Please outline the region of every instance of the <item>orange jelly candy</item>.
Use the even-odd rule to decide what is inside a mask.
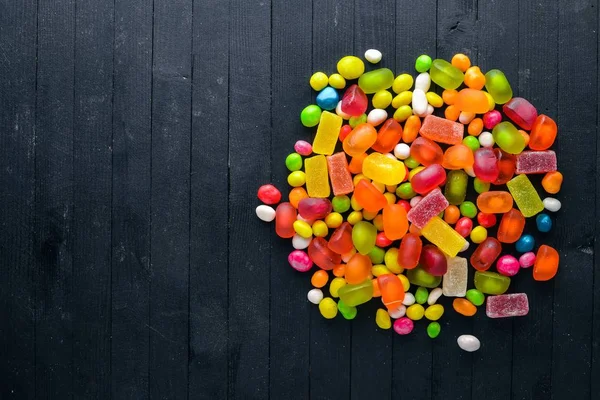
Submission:
[[[293,189],[292,189],[289,194],[289,201],[292,205],[293,207],[297,209],[299,203],[302,199],[307,198],[309,197],[307,192],[306,191],[303,187],[297,187]]]
[[[453,105],[455,101],[456,97],[458,93],[455,89],[445,89],[442,93],[442,98],[447,105]]]
[[[453,105],[449,105],[445,110],[444,112],[445,118],[451,121],[457,121],[460,115],[460,110],[459,110]]]
[[[410,154],[412,158],[413,158],[421,164],[425,166],[428,166],[432,164],[441,164],[443,159],[443,152],[440,146],[436,143],[431,140],[427,139],[423,137],[418,137],[411,146],[410,150]]]
[[[373,278],[372,280],[373,292],[373,297],[381,297],[381,291],[380,291],[378,282],[377,278]]]
[[[461,90],[458,94],[456,98],[454,106],[461,111],[474,113],[478,114],[482,114],[486,113],[489,109],[489,105],[487,97],[483,91],[467,88]]]
[[[383,274],[377,278],[379,289],[381,293],[382,301],[387,308],[391,310],[396,309],[401,305],[403,300],[405,296],[405,292],[402,283],[395,274]]]
[[[499,225],[497,236],[498,241],[505,243],[514,243],[519,239],[523,232],[525,224],[525,219],[521,212],[513,208],[504,214]]]
[[[473,153],[471,149],[465,145],[461,143],[450,147],[446,150],[443,156],[442,166],[446,169],[456,170],[465,168],[472,167],[474,162],[474,158]]]
[[[352,177],[349,171],[346,155],[344,152],[339,152],[327,157],[328,170],[332,188],[335,196],[347,194],[353,192],[354,188]]]
[[[466,86],[472,89],[481,90],[485,85],[486,80],[484,75],[481,71],[479,67],[475,66],[466,69],[464,81]]]
[[[482,132],[483,128],[483,120],[480,118],[475,118],[469,123],[468,127],[468,131],[469,135],[476,136],[477,136]]]
[[[349,156],[354,157],[367,151],[377,140],[377,132],[373,126],[367,123],[362,123],[355,127],[349,135],[343,140],[343,149]]]
[[[501,213],[505,213],[511,210],[513,205],[513,199],[512,195],[508,192],[504,191],[489,191],[480,194],[477,199],[477,206],[481,212],[489,214]]]
[[[356,254],[352,256],[346,265],[345,272],[345,278],[348,284],[358,284],[363,282],[369,277],[372,267],[372,263],[369,257],[360,253],[356,253]]]
[[[393,240],[402,239],[408,230],[408,222],[406,209],[401,204],[389,204],[383,208],[383,226],[385,235],[388,239]]]
[[[533,278],[538,281],[546,281],[552,279],[556,275],[559,263],[559,253],[553,248],[546,245],[541,245],[536,255],[536,260],[533,269]]]
[[[406,143],[412,143],[416,138],[421,127],[421,121],[419,117],[415,115],[412,115],[406,120],[402,136],[402,140]]]
[[[364,179],[360,180],[355,189],[354,196],[359,205],[369,212],[376,213],[387,205],[387,200],[383,194],[372,184]]]
[[[560,172],[556,171],[552,171],[547,173],[542,180],[542,185],[544,189],[547,193],[554,194],[558,193],[560,191],[563,180],[563,176]]]
[[[392,152],[394,148],[399,142],[402,137],[403,133],[402,127],[397,121],[392,118],[386,120],[379,130],[376,142],[372,145],[372,149],[378,152],[383,153],[387,153]]]
[[[438,142],[452,145],[461,143],[464,135],[464,127],[462,124],[432,115],[427,115],[424,120],[419,133],[425,138]]]
[[[456,298],[453,302],[453,308],[454,308],[456,312],[465,316],[474,316],[477,311],[477,310],[476,306],[472,304],[469,300],[462,298]]]
[[[534,150],[545,150],[552,146],[555,140],[557,133],[557,126],[554,120],[544,114],[540,114],[537,118],[534,123],[530,132],[529,147]]]

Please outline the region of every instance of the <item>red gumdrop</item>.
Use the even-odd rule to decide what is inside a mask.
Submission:
[[[341,107],[341,111],[352,116],[360,116],[366,112],[368,105],[368,99],[366,95],[363,91],[357,84],[353,84],[347,89],[342,98]]]
[[[400,266],[406,269],[412,269],[417,266],[419,261],[422,248],[422,242],[421,238],[417,235],[413,233],[407,233],[402,239],[399,249],[397,259]]]
[[[305,219],[310,220],[322,219],[326,217],[332,210],[332,205],[330,199],[316,198],[304,198],[299,201],[298,207],[298,211],[301,216]]]
[[[470,258],[470,262],[473,267],[477,270],[482,271],[489,269],[493,262],[497,259],[500,254],[502,249],[501,243],[496,239],[492,237],[488,237],[482,242],[479,245],[475,250]]]
[[[257,196],[263,203],[271,205],[279,203],[281,199],[281,194],[279,190],[274,186],[270,184],[265,184],[258,189]]]
[[[497,158],[493,149],[489,148],[479,148],[474,153],[474,160],[473,169],[476,177],[482,181],[487,182],[494,182],[498,177],[499,173],[498,162]]]
[[[329,250],[327,241],[321,237],[316,237],[310,242],[308,249],[308,254],[311,260],[319,267],[324,270],[331,270],[339,264],[341,263],[341,255],[337,254],[330,249]]]
[[[396,204],[401,205],[405,210],[408,214],[408,211],[410,211],[412,207],[410,206],[410,202],[402,199],[403,200],[398,200]]]
[[[416,193],[423,194],[427,193],[444,183],[446,179],[446,172],[444,168],[439,164],[431,164],[425,168],[421,171],[414,175],[411,181],[411,185],[413,189]]]
[[[376,237],[376,246],[383,248],[387,247],[392,244],[393,241],[389,239],[386,237],[384,232],[379,232]]]
[[[502,118],[502,116],[500,112],[496,110],[492,110],[484,114],[483,118],[483,122],[486,129],[490,130],[499,123],[501,122]]]
[[[524,130],[531,130],[532,127],[538,115],[535,107],[530,102],[523,98],[517,97],[513,97],[510,101],[503,105],[503,110],[506,115],[510,119]]]
[[[497,165],[499,173],[498,176],[494,182],[491,182],[495,185],[502,185],[511,180],[514,175],[516,167],[516,157],[513,155],[505,152],[498,148],[494,148],[494,153],[498,161]]]
[[[447,260],[445,255],[438,247],[434,245],[429,244],[424,246],[423,246],[420,257],[420,264],[423,269],[430,274],[434,276],[443,276],[447,271]]]
[[[339,137],[339,141],[341,142],[352,132],[353,128],[349,125],[344,125],[340,130]]]
[[[462,217],[456,222],[455,227],[456,232],[460,234],[462,237],[466,238],[471,232],[473,227],[473,223],[471,219],[467,217]]]
[[[480,211],[477,215],[477,220],[479,224],[480,225],[486,228],[489,228],[493,226],[497,223],[497,218],[495,214],[489,214],[481,212]]]

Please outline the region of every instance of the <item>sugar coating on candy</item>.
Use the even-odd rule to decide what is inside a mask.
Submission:
[[[312,147],[313,152],[319,154],[332,155],[338,140],[340,130],[343,122],[342,118],[336,114],[327,111],[323,111],[321,115],[320,120]]]
[[[432,115],[429,115],[424,118],[420,131],[421,136],[436,142],[444,143],[453,145],[454,144],[458,144],[462,142],[464,133],[464,126],[460,123],[452,121]]]
[[[438,216],[434,216],[421,231],[423,236],[432,243],[438,246],[438,248],[448,255],[454,257],[462,248],[466,240],[443,220]]]
[[[507,186],[522,214],[527,218],[535,215],[543,210],[544,206],[537,192],[526,175],[522,174],[507,182]]]
[[[305,162],[306,186],[309,197],[326,198],[330,196],[330,188],[328,178],[327,162],[325,156],[319,155],[306,159]]]
[[[528,314],[529,308],[528,298],[526,293],[515,293],[513,294],[509,294],[487,297],[486,306],[486,315],[491,318],[500,318],[520,316],[524,316]]]
[[[446,198],[442,193],[440,189],[436,188],[429,193],[424,197],[414,206],[410,210],[407,215],[408,220],[417,227],[421,229],[435,216],[441,213],[449,204]]]
[[[353,192],[354,186],[350,172],[348,170],[348,164],[346,156],[344,152],[340,152],[330,156],[327,156],[328,170],[332,188],[335,196],[347,194]]]
[[[447,259],[448,265],[446,274],[443,277],[443,295],[449,297],[464,297],[466,294],[468,278],[468,270],[467,259],[462,257],[451,257]]]
[[[550,149],[546,151],[524,151],[516,157],[516,174],[539,174],[557,170],[557,162],[556,153]]]

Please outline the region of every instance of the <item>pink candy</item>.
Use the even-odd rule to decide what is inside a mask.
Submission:
[[[510,294],[486,297],[486,313],[489,318],[501,318],[527,315],[529,311],[528,298],[525,293],[517,293],[513,294]]]
[[[491,129],[499,123],[501,122],[502,118],[502,116],[500,112],[496,110],[492,110],[484,114],[483,118],[483,122],[486,129],[490,130]]]
[[[522,254],[519,259],[519,263],[522,269],[523,268],[528,268],[534,265],[536,258],[536,257],[535,253],[531,252],[527,252],[527,253]]]
[[[288,257],[288,261],[292,267],[296,270],[300,272],[306,272],[312,268],[313,264],[307,253],[301,250],[295,250],[290,253]]]
[[[307,142],[302,140],[298,140],[295,144],[294,146],[294,150],[299,154],[303,156],[308,156],[312,154],[312,146],[311,144]]]
[[[498,259],[496,267],[498,272],[503,275],[508,276],[513,276],[517,274],[520,268],[519,262],[514,256],[510,255],[504,255]]]
[[[412,332],[414,325],[413,321],[406,317],[403,317],[396,320],[393,325],[393,328],[396,333],[400,335],[406,335]]]
[[[429,193],[424,197],[415,205],[410,210],[407,215],[408,220],[421,230],[433,217],[439,214],[448,207],[449,203],[438,187]]]
[[[504,113],[514,122],[522,128],[530,131],[538,115],[535,107],[530,102],[523,98],[517,97],[513,97],[508,103],[504,104],[503,109]]]
[[[516,159],[516,174],[539,174],[557,170],[557,162],[556,153],[550,149],[546,151],[525,151],[518,155]]]

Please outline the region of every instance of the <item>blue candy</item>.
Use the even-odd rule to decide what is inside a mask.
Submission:
[[[536,223],[537,227],[540,232],[548,232],[551,230],[552,226],[552,221],[549,215],[542,213],[543,214],[539,214],[536,218]]]
[[[521,253],[524,253],[532,251],[535,245],[535,241],[533,236],[529,234],[525,234],[520,237],[516,243],[516,250]]]
[[[322,109],[326,110],[330,110],[335,109],[339,101],[339,95],[337,91],[333,88],[328,86],[319,92],[316,98],[317,105]]]

